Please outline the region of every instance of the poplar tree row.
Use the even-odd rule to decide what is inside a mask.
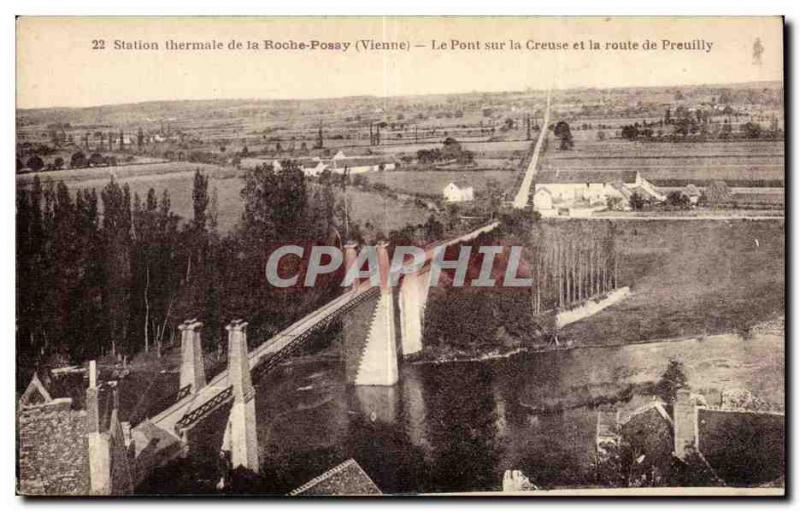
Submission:
[[[594,222],[570,222],[569,226],[539,223],[535,224],[532,240],[533,270],[532,308],[535,315],[555,308],[563,309],[604,294],[616,288],[618,280],[618,260],[614,240],[614,224]]]
[[[194,177],[192,193],[193,218],[183,220],[173,212],[168,190],[158,193],[152,188],[141,197],[113,179],[98,192],[94,189],[70,189],[62,182],[41,182],[37,176],[31,186],[17,189],[16,250],[17,353],[22,385],[26,384],[32,369],[43,364],[77,363],[106,354],[132,356],[141,352],[160,352],[164,346],[177,342],[177,326],[186,318],[197,318],[204,322],[203,340],[209,350],[224,338],[224,325],[234,318],[247,318],[254,344],[316,306],[337,290],[323,284],[305,293],[280,292],[265,283],[264,266],[270,249],[284,242],[329,243],[341,230],[340,214],[329,176],[308,188],[301,170],[292,162],[284,162],[281,172],[265,167],[247,172],[241,194],[246,210],[236,230],[223,236],[217,232],[216,190],[209,190],[209,178],[198,171]]]

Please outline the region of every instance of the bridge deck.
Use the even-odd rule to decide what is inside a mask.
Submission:
[[[297,338],[312,329],[317,325],[371,289],[367,281],[355,291],[348,292],[340,296],[308,315],[302,318],[259,346],[250,351],[248,357],[251,370],[267,358],[281,352]],[[205,403],[230,386],[227,368],[208,382],[206,386],[197,393],[188,395],[152,418],[150,422],[174,435],[174,427],[183,416],[199,408]]]

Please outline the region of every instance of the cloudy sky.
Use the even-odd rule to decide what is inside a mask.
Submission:
[[[236,98],[309,98],[360,95],[386,96],[437,93],[583,87],[647,86],[783,80],[782,19],[773,18],[372,18],[20,18],[17,27],[17,103],[20,108],[63,106],[75,107],[157,100]],[[351,43],[347,50],[263,50],[264,40]],[[164,45],[166,40],[191,42],[220,41],[226,49],[210,51],[167,51]],[[409,43],[410,51],[356,51],[355,41],[365,39]],[[482,49],[432,50],[432,40],[449,46],[452,39],[466,42],[477,41]],[[158,43],[159,50],[115,50],[114,41]],[[639,50],[590,50],[589,40],[601,43],[640,44]],[[526,50],[527,43],[558,42],[568,50]],[[230,40],[258,42],[260,49],[227,49]],[[763,50],[758,64],[752,55],[757,38]],[[664,49],[664,41],[684,44],[690,49]],[[505,42],[505,49],[489,50],[484,47],[491,42]],[[93,49],[94,40],[104,40],[106,49]],[[645,50],[640,45],[649,39],[657,49]],[[509,49],[509,40],[519,41],[523,49]]]

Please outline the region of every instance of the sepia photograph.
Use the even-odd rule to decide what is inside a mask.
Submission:
[[[239,496],[282,497],[385,496],[786,496],[786,206],[785,22],[782,17],[536,17],[524,16],[94,17],[18,16],[16,22],[15,201],[15,493],[25,497]]]

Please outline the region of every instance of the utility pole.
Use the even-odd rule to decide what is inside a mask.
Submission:
[[[528,113],[526,116],[526,140],[530,141],[532,139],[531,136],[531,127],[530,116]]]

